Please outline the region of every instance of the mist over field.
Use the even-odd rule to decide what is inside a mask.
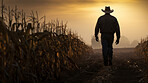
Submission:
[[[133,40],[135,41],[130,42],[128,38],[124,36],[121,36],[120,41],[121,42],[117,45],[116,45],[114,40],[113,45],[113,47],[116,48],[135,48],[140,42],[137,40]],[[94,35],[91,40],[91,45],[93,49],[101,49],[102,48],[101,41],[101,40],[98,42],[96,42]]]

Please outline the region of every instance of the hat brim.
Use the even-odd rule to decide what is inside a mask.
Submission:
[[[107,13],[111,13],[115,10],[111,10],[107,11],[102,9],[103,12]]]

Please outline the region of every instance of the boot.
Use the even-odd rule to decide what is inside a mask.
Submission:
[[[109,60],[109,66],[112,66],[112,60]]]

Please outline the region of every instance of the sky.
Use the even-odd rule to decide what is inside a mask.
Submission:
[[[38,11],[40,16],[46,15],[47,19],[47,21],[54,20],[58,18],[59,20],[68,21],[68,28],[72,30],[73,32],[77,32],[83,39],[86,44],[91,45],[91,39],[94,34],[94,31],[97,20],[100,16],[104,15],[104,13],[100,10],[105,8],[105,6],[110,6],[114,11],[111,15],[115,16],[118,20],[120,26],[121,32],[121,36],[126,36],[130,41],[131,42],[134,40],[138,40],[139,42],[141,38],[144,38],[148,36],[148,10],[147,12],[148,4],[148,0],[4,0],[5,5],[10,5],[13,9],[16,4],[18,6],[20,10],[23,9],[27,12],[31,12],[32,10],[37,11]]]

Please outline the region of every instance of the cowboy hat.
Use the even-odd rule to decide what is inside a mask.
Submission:
[[[105,10],[102,9],[103,12],[107,13],[111,13],[115,10],[110,10],[110,6],[105,6]]]

